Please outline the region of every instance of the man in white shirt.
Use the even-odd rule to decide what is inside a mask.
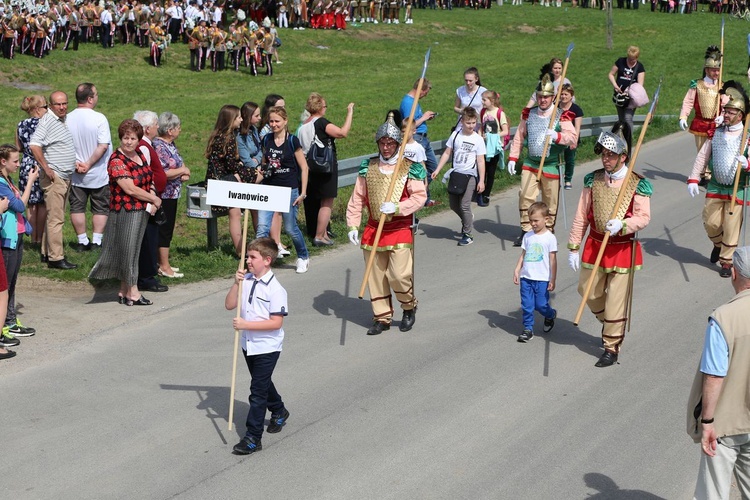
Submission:
[[[72,135],[76,153],[76,167],[72,177],[70,196],[71,221],[76,232],[78,242],[75,248],[79,251],[86,251],[92,249],[92,244],[101,247],[102,237],[109,213],[109,178],[107,170],[107,164],[112,151],[110,130],[107,118],[102,114],[93,110],[98,102],[98,91],[92,83],[81,83],[76,90],[77,108],[68,115],[67,123]],[[92,242],[88,237],[86,231],[86,206],[89,200],[93,217]]]

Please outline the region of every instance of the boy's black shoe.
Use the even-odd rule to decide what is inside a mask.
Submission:
[[[514,240],[513,245],[514,247],[518,247],[522,246],[523,238],[525,234],[526,233],[522,230],[521,229],[521,234],[518,236],[516,240]]]
[[[277,433],[281,431],[283,426],[286,424],[286,420],[289,418],[290,414],[285,407],[280,414],[272,414],[267,428],[267,433]]]
[[[415,316],[416,308],[409,310],[404,310],[401,322],[399,329],[402,332],[406,332],[411,330],[415,322]]]
[[[241,455],[246,455],[262,450],[262,445],[260,440],[253,437],[244,436],[242,440],[233,447],[233,453]]]
[[[385,323],[376,321],[367,331],[367,335],[378,335],[384,331],[390,330],[390,324]]]
[[[544,319],[543,332],[547,333],[553,329],[557,313],[555,310],[553,317]]]
[[[720,255],[721,246],[714,246],[710,255],[710,261],[713,265],[719,261]]]
[[[532,330],[528,329],[524,329],[522,333],[519,335],[517,340],[518,342],[525,343],[532,339],[534,335],[533,334]]]

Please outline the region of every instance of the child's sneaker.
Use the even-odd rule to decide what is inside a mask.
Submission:
[[[5,347],[14,347],[20,345],[20,340],[16,339],[14,335],[9,332],[9,329],[6,325],[2,330],[0,334],[0,346]]]
[[[462,237],[461,239],[458,243],[459,246],[467,246],[473,243],[473,238],[470,234],[466,233],[462,233]]]
[[[286,408],[284,408],[281,413],[276,414],[272,414],[267,428],[267,433],[277,433],[281,431],[283,426],[286,424],[286,420],[289,418],[290,414]]]
[[[519,335],[517,340],[518,342],[525,343],[532,339],[534,335],[533,334],[532,330],[528,329],[524,329],[522,333]]]
[[[253,437],[244,436],[240,442],[236,444],[233,448],[234,453],[241,455],[246,455],[262,450],[262,445],[260,440]]]
[[[544,320],[543,333],[547,333],[553,329],[557,313],[555,310],[554,313],[553,317],[549,318],[545,318]]]
[[[35,335],[35,329],[33,328],[23,326],[17,318],[15,324],[10,326],[8,332],[17,337],[29,337]]]

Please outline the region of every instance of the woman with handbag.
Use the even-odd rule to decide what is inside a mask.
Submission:
[[[328,233],[333,204],[338,192],[338,170],[335,139],[346,138],[352,125],[354,103],[348,103],[346,120],[341,128],[326,119],[327,102],[320,94],[313,92],[308,98],[305,108],[310,115],[299,128],[298,135],[303,152],[306,156],[309,169],[308,196],[304,201],[305,216],[307,223],[307,234],[313,239],[313,246],[329,246],[334,244]],[[328,159],[318,162],[310,157],[310,152],[317,153]],[[330,151],[323,151],[324,147]]]
[[[622,57],[616,60],[609,73],[608,78],[614,89],[613,101],[616,106],[619,121],[627,123],[628,126],[625,132],[629,135],[625,139],[630,142],[633,128],[633,118],[635,109],[630,107],[630,97],[628,93],[628,89],[630,85],[637,82],[643,87],[645,82],[645,69],[643,65],[639,60],[640,50],[637,46],[630,46],[627,51],[627,57]]]
[[[263,166],[261,167],[262,183],[267,185],[291,188],[289,207],[289,211],[282,214],[283,223],[286,231],[291,237],[297,253],[296,272],[300,274],[307,272],[309,265],[309,254],[302,233],[297,224],[297,213],[299,205],[306,197],[308,178],[308,166],[298,139],[295,135],[289,133],[287,127],[288,119],[285,107],[271,107],[268,113],[268,122],[271,132],[264,137],[262,145],[264,153]],[[259,211],[259,217],[258,228],[256,236],[260,238],[269,236],[274,212],[268,211]]]
[[[459,116],[456,124],[455,129],[460,130],[462,117],[464,109],[471,107],[479,114],[482,108],[481,98],[483,93],[489,90],[481,85],[479,73],[477,67],[470,67],[464,73],[464,83],[466,84],[456,89],[456,97],[454,105],[454,110]]]

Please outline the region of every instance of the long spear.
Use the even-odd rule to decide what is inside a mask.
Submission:
[[[742,168],[738,161],[736,169],[734,183],[729,212],[732,216],[735,208],[736,200]],[[745,122],[738,155],[742,155],[747,147],[748,131],[750,124],[750,113],[745,118]]]
[[[614,219],[619,211],[626,191],[627,182],[632,172],[637,159],[638,154],[657,103],[659,97],[661,86],[661,80],[656,90],[653,97],[652,103],[641,130],[632,158],[629,158],[628,166],[624,181],[619,192],[611,214],[609,220]],[[599,267],[611,233],[605,229],[603,239],[589,279],[587,281],[584,293],[573,323],[577,326],[578,325],[595,277]]]
[[[228,430],[231,431],[233,427],[233,416],[235,395],[237,363],[239,340],[239,330],[235,329],[232,371],[231,381],[228,426]],[[248,218],[249,210],[244,210],[244,216],[241,251],[238,267],[238,271],[242,271],[244,267],[246,249],[248,226]],[[239,283],[236,313],[236,318],[240,318],[242,305],[243,280]]]
[[[571,42],[568,47],[562,73],[559,82],[555,99],[548,129],[551,129],[554,125],[556,118],[558,107],[559,109],[560,96],[562,89],[569,62],[571,53],[574,47],[574,43]],[[541,179],[545,158],[548,152],[551,138],[547,135],[545,138],[544,146],[537,176],[537,182]]]
[[[364,295],[366,286],[373,265],[376,252],[387,215],[381,213],[373,244],[373,247],[369,255],[362,283],[359,291],[358,298],[362,299]],[[424,80],[430,57],[431,48],[428,49],[425,55],[423,67],[416,91],[416,95],[412,105],[406,128],[403,132],[403,138],[408,137],[413,126],[413,120],[419,101]],[[394,192],[396,183],[399,177],[399,171],[403,162],[403,157],[407,141],[405,139],[401,141],[398,153],[396,163],[385,199],[390,200]]]
[[[725,20],[723,15],[722,17],[721,31],[720,48],[720,65],[719,78],[716,84],[719,90],[721,89],[724,57],[724,32]],[[716,110],[714,118],[715,119],[720,115],[721,109],[721,96],[720,92],[717,92],[717,101]]]

